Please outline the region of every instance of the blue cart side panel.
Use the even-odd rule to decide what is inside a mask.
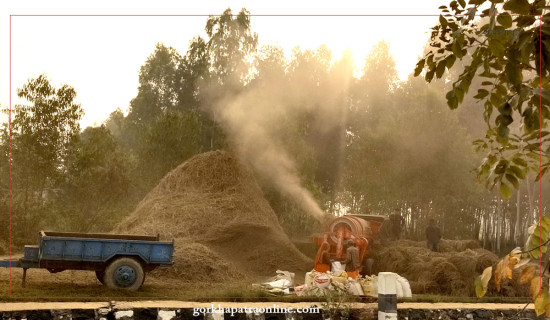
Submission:
[[[41,244],[40,260],[74,261],[91,262],[106,262],[113,257],[122,255],[127,256],[139,256],[146,264],[171,264],[173,255],[173,243],[153,241],[105,239],[68,238],[54,237],[42,237]]]
[[[25,247],[24,245],[24,260],[38,262],[39,258],[39,247],[37,246],[26,245]]]
[[[61,240],[48,240],[42,239],[41,242],[41,259],[45,259],[60,260],[64,258],[63,250],[64,248],[65,241]]]
[[[126,243],[122,243],[118,241],[114,242],[103,242],[103,246],[101,259],[102,261],[106,261],[116,255],[124,254],[128,253],[126,249]],[[143,258],[147,261],[144,256]]]
[[[89,259],[94,261],[101,260],[103,244],[101,242],[97,241],[87,241],[85,242],[84,243],[84,259]]]
[[[151,258],[151,262],[156,263],[170,264],[172,261],[174,246],[170,244],[153,244],[150,256]]]

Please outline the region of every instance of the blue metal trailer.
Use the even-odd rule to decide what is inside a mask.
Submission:
[[[39,246],[24,246],[24,256],[18,260],[8,260],[0,261],[0,267],[14,267],[23,268],[23,286],[25,285],[27,269],[36,268],[44,268],[54,273],[69,269],[76,270],[88,270],[95,271],[97,277],[100,282],[110,288],[117,289],[136,290],[141,287],[145,279],[145,273],[161,266],[167,266],[173,263],[174,242],[161,242],[158,236],[76,233],[40,231]]]

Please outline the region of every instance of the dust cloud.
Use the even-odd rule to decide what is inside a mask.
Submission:
[[[337,62],[328,75],[322,79],[312,77],[312,72],[306,68],[294,70],[293,74],[279,77],[269,75],[249,84],[245,89],[237,93],[221,92],[219,87],[210,91],[216,98],[208,104],[216,122],[220,123],[228,138],[231,148],[235,150],[239,158],[250,164],[262,177],[271,181],[280,192],[294,200],[307,213],[320,220],[325,214],[309,190],[305,188],[301,180],[294,155],[288,147],[288,131],[304,124],[305,117],[314,128],[313,132],[323,133],[332,130],[337,126],[342,126],[345,121],[345,111],[343,97],[348,89],[352,73],[351,58],[347,57],[346,61]]]

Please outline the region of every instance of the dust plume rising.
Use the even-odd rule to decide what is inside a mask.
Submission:
[[[351,62],[347,68],[338,69],[325,77],[321,86],[318,79],[312,78],[310,70],[296,71],[291,75],[267,76],[252,82],[237,93],[222,93],[218,90],[209,91],[218,97],[211,100],[209,104],[215,121],[221,125],[227,136],[231,148],[235,150],[239,158],[250,164],[264,178],[269,180],[283,194],[294,200],[303,210],[319,220],[326,214],[309,191],[303,186],[296,163],[295,154],[290,150],[288,141],[293,139],[291,128],[304,125],[304,118],[308,119],[314,132],[325,133],[337,127],[344,129],[345,113],[343,99],[344,93],[348,88],[351,77]],[[303,149],[312,148],[311,143],[305,139]]]

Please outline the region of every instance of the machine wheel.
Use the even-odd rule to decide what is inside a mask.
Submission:
[[[123,289],[131,291],[139,290],[144,281],[144,277],[145,277],[143,268],[139,262],[132,258],[122,257],[124,258],[119,258],[112,262],[105,270],[104,281],[106,286],[112,289]]]
[[[104,281],[105,274],[105,270],[96,270],[95,273],[97,278],[101,284],[105,284]]]

